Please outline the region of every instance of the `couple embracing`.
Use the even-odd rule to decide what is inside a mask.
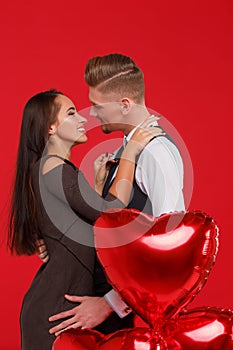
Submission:
[[[79,114],[72,100],[57,90],[51,90],[39,93],[31,98],[25,105],[22,122],[11,211],[8,242],[12,252],[29,255],[36,253],[39,240],[43,240],[49,255],[48,261],[41,266],[24,298],[21,313],[21,328],[22,350],[50,350],[56,335],[68,328],[93,328],[105,334],[133,326],[133,313],[107,281],[103,271],[97,259],[93,243],[93,223],[103,211],[110,208],[134,208],[155,216],[168,212],[184,210],[183,189],[183,165],[179,151],[171,138],[158,126],[157,117],[150,114],[145,104],[143,72],[137,66],[131,58],[120,54],[111,54],[106,56],[91,58],[86,65],[85,80],[89,87],[89,99],[92,104],[91,113],[100,120],[104,134],[121,130],[124,134],[123,145],[115,153],[113,158],[107,151],[95,161],[95,190],[90,186],[82,172],[70,161],[72,148],[88,141],[85,130],[86,118]]]

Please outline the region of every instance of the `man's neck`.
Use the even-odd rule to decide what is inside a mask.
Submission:
[[[126,137],[133,129],[134,129],[144,121],[150,114],[148,110],[147,110],[145,106],[144,108],[136,109],[132,112],[127,121],[127,124],[124,125],[122,129],[123,132]]]

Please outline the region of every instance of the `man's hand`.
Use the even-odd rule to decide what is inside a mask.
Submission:
[[[43,263],[47,263],[49,259],[49,256],[45,242],[43,239],[41,239],[36,241],[36,245],[37,247],[36,252],[38,256],[42,261]]]
[[[104,298],[105,297],[92,297],[86,296],[82,297],[76,296],[65,295],[66,299],[72,302],[79,302],[80,304],[72,309],[52,316],[49,319],[50,322],[65,318],[70,317],[70,318],[62,322],[49,330],[49,334],[55,334],[57,336],[64,331],[71,328],[93,328],[97,326],[103,322],[113,311]]]

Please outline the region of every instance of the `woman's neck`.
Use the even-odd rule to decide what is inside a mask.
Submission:
[[[65,147],[59,147],[52,145],[48,145],[46,151],[46,155],[56,154],[57,155],[63,158],[70,160],[71,155],[71,151],[69,147],[68,149]]]

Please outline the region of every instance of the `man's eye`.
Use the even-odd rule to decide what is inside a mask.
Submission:
[[[68,115],[71,116],[75,115],[75,112],[69,112]]]
[[[99,105],[93,105],[93,107],[97,110],[101,109],[102,107]]]

